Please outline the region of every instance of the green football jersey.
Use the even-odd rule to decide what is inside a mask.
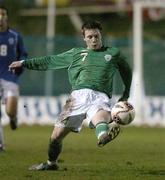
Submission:
[[[74,48],[61,54],[29,59],[23,62],[23,66],[29,69],[38,70],[47,70],[66,69],[68,72],[69,80],[73,90],[87,88],[106,93],[110,97],[112,96],[112,92],[113,80],[114,75],[117,70],[119,71],[125,86],[123,97],[128,98],[129,94],[132,76],[132,72],[128,64],[118,48],[112,47],[104,47],[99,50],[93,50],[85,48]]]

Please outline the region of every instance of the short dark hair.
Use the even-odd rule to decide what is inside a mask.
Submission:
[[[6,11],[6,12],[8,16],[8,10],[4,5],[0,5],[0,9],[2,9]]]
[[[85,29],[99,29],[101,31],[102,30],[102,26],[101,26],[100,22],[91,20],[87,20],[89,21],[84,22],[81,29],[82,31],[83,36],[85,33]]]

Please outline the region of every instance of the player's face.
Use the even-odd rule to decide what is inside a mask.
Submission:
[[[8,17],[7,13],[5,9],[0,9],[0,31],[5,31],[8,27]]]
[[[84,32],[84,40],[86,43],[88,49],[97,50],[101,48],[102,46],[102,38],[101,33],[99,29],[86,29]]]

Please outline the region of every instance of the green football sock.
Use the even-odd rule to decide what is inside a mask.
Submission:
[[[61,152],[62,148],[62,143],[58,142],[57,140],[51,139],[49,144],[48,153],[48,160],[51,162],[56,162],[56,161],[58,157]]]
[[[102,123],[98,123],[96,126],[96,135],[99,140],[99,138],[100,136],[108,131],[109,128],[107,123],[103,122]]]

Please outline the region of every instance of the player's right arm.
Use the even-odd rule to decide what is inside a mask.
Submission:
[[[127,101],[128,97],[129,99],[130,90],[132,79],[132,70],[126,60],[125,56],[122,56],[124,55],[120,52],[119,51],[118,58],[118,66],[119,72],[123,81],[125,87],[124,88],[123,94],[122,95],[118,101]]]
[[[39,70],[43,71],[46,70],[59,69],[63,69],[68,68],[71,64],[73,60],[73,55],[74,49],[72,49],[70,50],[65,52],[58,55],[45,56],[36,58],[33,58],[25,60],[19,61],[15,61],[9,66],[9,70],[14,72],[17,68],[24,67],[28,69],[35,70]]]

